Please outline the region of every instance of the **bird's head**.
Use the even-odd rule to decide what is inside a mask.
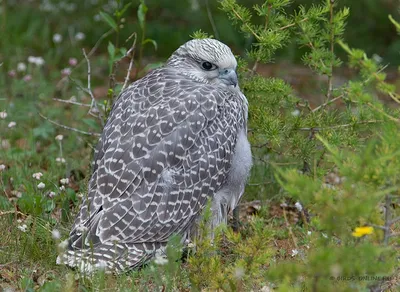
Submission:
[[[219,41],[206,38],[208,39],[195,39],[187,42],[177,49],[167,61],[167,65],[179,69],[181,73],[186,75],[195,80],[206,83],[231,87],[236,87],[238,83],[237,75],[236,72],[237,62],[229,47]]]

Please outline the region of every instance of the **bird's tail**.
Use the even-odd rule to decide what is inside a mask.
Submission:
[[[164,251],[166,244],[157,242],[151,243],[118,243],[106,242],[97,245],[90,249],[74,249],[70,247],[57,257],[57,264],[65,264],[71,267],[76,267],[83,273],[90,274],[97,270],[104,270],[108,273],[120,273],[141,266],[154,256],[156,252],[158,253]]]

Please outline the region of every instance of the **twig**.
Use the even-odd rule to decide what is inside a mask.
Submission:
[[[386,195],[385,198],[385,213],[384,236],[383,243],[386,247],[388,245],[389,239],[391,235],[390,229],[391,223],[390,225],[391,219],[391,201],[392,201],[389,195]]]
[[[247,22],[245,22],[238,12],[237,12],[233,6],[231,6],[231,9],[232,11],[235,15],[247,28],[256,38],[258,40],[260,40],[261,37],[257,34]]]
[[[292,27],[298,24],[303,22],[308,21],[309,18],[305,18],[301,20],[300,21],[289,24],[285,26],[279,28],[279,30],[284,30],[288,28]]]
[[[264,147],[269,145],[269,142],[265,142],[267,143],[264,143],[260,145],[251,145],[252,148],[264,148]]]
[[[90,61],[85,51],[85,49],[82,49],[82,51],[87,63],[87,91],[91,98],[91,104],[89,112],[93,112],[93,108],[94,109],[94,113],[97,114],[98,119],[101,121],[102,126],[104,126],[104,120],[102,116],[101,112],[98,108],[97,103],[94,97],[93,93],[91,89],[91,68]]]
[[[8,215],[9,214],[16,214],[21,215],[27,217],[27,215],[17,210],[11,210],[7,211],[0,211],[0,216]]]
[[[394,117],[388,114],[382,110],[376,107],[372,104],[371,103],[367,103],[368,106],[384,115],[386,117],[395,122],[399,123],[400,121],[400,119]]]
[[[273,183],[270,181],[266,181],[268,182],[253,183],[247,183],[248,186],[254,186],[267,185]]]
[[[134,62],[134,55],[136,47],[137,35],[136,33],[133,33],[131,37],[134,36],[134,40],[132,45],[130,49],[128,51],[126,55],[130,58],[130,62],[129,65],[123,86],[121,90],[121,93],[127,87],[131,72]]]
[[[383,122],[382,120],[371,120],[369,121],[364,121],[357,123],[352,123],[339,125],[324,127],[308,127],[300,128],[297,130],[304,131],[320,131],[328,129],[332,129],[350,127],[356,125],[367,124],[371,124]]]
[[[104,33],[98,40],[94,46],[87,55],[89,59],[92,55],[93,55],[100,45],[102,41],[112,33],[114,32],[114,29],[110,29],[110,30]],[[77,65],[72,68],[72,72],[71,73],[82,65],[85,59],[82,59]],[[57,83],[56,87],[58,87],[60,83],[62,83],[70,76],[65,76]]]
[[[212,15],[208,0],[205,0],[205,4],[207,12],[208,17],[214,33],[216,39],[219,39],[219,34]]]
[[[82,103],[69,100],[66,100],[57,98],[53,98],[53,100],[58,101],[63,103],[72,104],[80,106],[90,107],[92,105],[88,104]]]
[[[271,10],[271,5],[268,5],[268,11],[265,17],[264,32],[267,30],[269,22],[269,18]],[[258,65],[260,61],[260,57],[258,56],[251,70],[252,73],[254,74],[256,72]]]
[[[323,104],[313,109],[312,112],[315,112],[319,110],[336,101],[340,99],[345,95],[343,94],[341,94],[341,95],[332,99],[328,100]]]
[[[330,0],[329,4],[330,8],[330,52],[333,58],[334,58],[334,38],[333,19],[334,15],[333,14],[333,9],[334,1],[336,0]],[[328,85],[327,98],[326,103],[328,103],[331,98],[333,89],[333,60],[330,65],[330,73],[328,76]]]
[[[47,117],[43,115],[39,112],[39,116],[51,123],[62,128],[69,130],[86,135],[93,136],[101,136],[101,134],[99,133],[93,132],[89,132],[78,129],[64,125],[52,120]]]
[[[385,230],[387,229],[383,226],[373,224],[369,224],[367,225],[378,229]]]
[[[296,237],[295,236],[292,231],[292,229],[289,223],[287,218],[286,211],[285,207],[282,207],[283,211],[284,221],[285,219],[285,224],[288,229],[288,231],[291,237],[293,242],[296,249],[298,248],[297,241]]]
[[[400,216],[398,217],[397,217],[393,219],[390,221],[390,225],[391,225],[399,221],[400,221]]]
[[[117,70],[119,63],[120,60],[113,62],[112,72],[110,73],[109,80],[109,92],[107,96],[111,100],[111,104],[113,104],[115,100],[116,96],[114,91],[116,83],[117,83],[115,79],[115,73]],[[139,69],[137,66],[137,70]],[[135,78],[136,80],[136,77]]]

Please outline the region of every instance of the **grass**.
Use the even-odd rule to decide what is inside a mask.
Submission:
[[[0,175],[0,228],[5,231],[0,234],[0,287],[28,291],[57,291],[62,287],[67,291],[125,290],[130,291],[158,291],[161,287],[183,291],[193,289],[194,285],[203,286],[202,279],[195,276],[204,275],[203,264],[214,269],[218,267],[225,273],[234,275],[234,267],[238,261],[237,252],[229,241],[221,241],[218,249],[212,249],[216,254],[211,262],[200,264],[188,258],[182,264],[180,251],[170,255],[167,267],[153,263],[142,270],[119,276],[105,275],[101,272],[87,277],[64,266],[55,265],[56,258],[61,249],[60,245],[67,236],[75,214],[85,192],[90,174],[93,148],[97,142],[97,137],[84,135],[59,127],[42,118],[40,114],[54,121],[72,127],[91,132],[101,132],[101,126],[98,120],[87,113],[89,108],[55,101],[52,97],[90,104],[90,97],[79,88],[86,87],[86,66],[74,70],[71,79],[63,78],[61,72],[47,72],[55,64],[46,64],[41,67],[18,58],[15,63],[16,76],[11,76],[1,67],[1,89],[0,110],[3,114],[0,120],[0,164],[2,168]],[[250,212],[246,208],[241,215],[243,225],[239,234],[244,238],[254,240],[250,226],[254,213],[262,214],[262,218],[268,223],[265,230],[272,230],[284,225],[283,218],[277,219],[275,213],[270,214],[264,207],[260,213],[258,209],[250,207]],[[287,232],[276,232],[278,242],[274,243],[272,233],[268,233],[267,255],[270,260],[276,252],[277,257],[291,257],[293,246]],[[109,78],[103,74],[107,67],[103,54],[91,59],[93,71],[92,79],[94,91],[101,89],[101,83],[107,84]],[[265,168],[261,165],[253,169],[254,175],[248,189],[248,199],[260,199],[258,192],[265,179]],[[25,72],[17,72],[17,62],[23,62],[28,65]],[[220,274],[214,287],[219,286],[218,281],[224,282],[225,274]],[[216,262],[225,263],[226,271],[220,266],[215,266]],[[210,257],[206,248],[204,258]],[[252,285],[257,288],[262,282]],[[251,190],[253,183],[256,191]]]
[[[55,265],[55,260],[60,249],[59,245],[67,236],[82,195],[86,192],[93,146],[98,138],[79,134],[55,126],[40,117],[39,112],[57,121],[76,127],[99,131],[100,127],[94,127],[96,121],[87,114],[87,109],[77,106],[55,102],[50,98],[56,80],[46,79],[38,69],[33,81],[27,84],[14,79],[11,85],[12,98],[0,101],[0,110],[7,113],[7,118],[0,120],[0,136],[2,148],[0,158],[0,164],[5,166],[0,175],[0,225],[0,267],[0,284],[3,289],[8,287],[18,290],[56,291],[62,287],[68,291],[116,290],[141,291],[145,288],[150,291],[156,291],[164,285],[181,290],[190,289],[192,273],[190,263],[177,264],[175,276],[171,275],[171,269],[153,264],[143,270],[120,276],[97,274],[88,279],[67,267]],[[272,252],[271,257],[282,258],[291,258],[292,250],[296,249],[287,231],[279,206],[269,210],[264,208],[260,211],[250,205],[241,212],[242,227],[240,233],[245,238],[251,233],[248,222],[253,220],[252,212],[258,213],[266,223],[265,228],[269,230],[277,230],[275,235],[270,234],[267,247]],[[217,258],[232,264],[236,262],[230,258],[235,257],[232,246],[221,242],[224,252]],[[300,239],[298,248],[304,248],[308,243],[306,232],[303,227],[297,226],[294,232]],[[71,86],[64,91],[64,96],[79,95],[75,88]],[[78,101],[88,103],[90,98],[84,96]],[[65,163],[56,162],[59,157],[65,158]],[[89,119],[91,123],[83,124],[82,119]],[[179,254],[172,257],[174,261],[181,258]],[[9,128],[10,121],[16,123],[15,127]],[[55,139],[59,135],[63,135],[62,141]],[[45,91],[38,95],[39,90]],[[172,279],[170,284],[166,279]],[[42,189],[40,183],[45,185]]]
[[[335,210],[334,206],[319,204],[327,209],[313,210],[317,200],[309,204],[314,213],[299,208],[296,201],[285,198],[286,194],[276,180],[276,166],[291,166],[301,170],[302,163],[282,154],[272,153],[273,149],[253,142],[253,153],[256,158],[240,212],[240,226],[237,232],[228,229],[218,235],[213,243],[207,237],[207,229],[203,230],[204,238],[196,242],[196,247],[182,250],[174,237],[170,242],[167,262],[152,262],[144,268],[118,276],[105,274],[101,271],[88,276],[63,266],[56,265],[56,258],[63,245],[82,198],[85,194],[91,170],[92,153],[99,137],[91,135],[85,135],[54,125],[42,116],[67,126],[88,132],[101,133],[101,123],[88,112],[88,107],[58,101],[53,98],[89,105],[92,99],[85,90],[87,86],[87,66],[81,48],[88,52],[107,30],[106,22],[91,22],[100,9],[112,13],[103,0],[95,4],[76,3],[77,17],[63,8],[50,12],[39,8],[35,3],[23,5],[17,12],[17,7],[3,3],[8,15],[6,24],[2,23],[1,32],[8,37],[1,38],[0,67],[0,231],[0,288],[24,291],[182,291],[201,290],[245,291],[276,288],[286,291],[306,289],[302,284],[307,276],[315,276],[311,267],[325,266],[340,259],[324,252],[332,247],[347,250],[336,237],[319,227],[324,210]],[[115,34],[101,43],[100,48],[90,57],[91,69],[91,88],[100,107],[109,100],[110,68],[109,64],[110,54],[106,53],[107,41],[115,42]],[[294,78],[290,78],[294,67],[285,65],[284,69],[277,69],[284,78],[298,80],[298,96],[318,95],[321,100],[321,82],[304,76],[304,69]],[[299,275],[292,286],[287,280],[273,281],[274,266],[281,263],[298,264],[301,270],[283,270],[284,277]],[[342,237],[350,243],[349,254],[356,250],[368,249],[365,238],[355,242],[347,230]],[[122,83],[129,63],[124,59],[117,68],[115,80]],[[172,41],[156,38],[162,51],[158,55],[168,55]],[[125,39],[138,25],[128,29],[130,22],[124,23],[119,24],[127,26],[120,32],[120,39]],[[84,5],[91,5],[89,17],[78,14],[88,8]],[[156,21],[148,30],[154,33],[161,24]],[[80,39],[75,36],[85,27],[86,38]],[[379,231],[373,235],[375,246],[381,240]],[[171,39],[180,44],[182,36],[171,34]],[[230,25],[226,20],[218,18],[219,26]],[[281,99],[280,91],[271,101],[278,103]],[[336,274],[335,265],[331,265],[327,273]],[[156,64],[153,58],[144,59],[144,63]],[[60,34],[62,38],[60,44],[54,34]],[[270,157],[275,157],[278,162],[272,165]],[[240,43],[232,33],[232,42]],[[332,111],[326,118],[338,116]],[[357,219],[352,224],[365,224]],[[149,18],[156,18],[151,9]],[[191,13],[184,13],[186,22]],[[349,266],[349,272],[359,271]],[[44,25],[44,19],[53,25]],[[392,230],[398,230],[398,221]],[[34,61],[30,56],[40,57]],[[376,221],[382,225],[380,216]],[[322,189],[320,193],[330,195]],[[261,65],[260,70],[268,68]],[[371,256],[371,262],[377,259]]]

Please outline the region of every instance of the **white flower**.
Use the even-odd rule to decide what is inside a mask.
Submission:
[[[192,242],[188,239],[185,240],[185,245],[189,248],[194,248],[195,246],[193,242]]]
[[[99,270],[105,270],[107,267],[107,262],[103,260],[99,260],[98,263],[95,264],[95,267]]]
[[[60,183],[63,185],[65,185],[69,184],[69,178],[62,178],[64,179],[60,179]]]
[[[53,35],[53,42],[56,43],[61,43],[62,39],[62,36],[59,34],[57,33]]]
[[[295,204],[295,208],[300,212],[302,212],[303,208],[303,207],[300,202],[296,202]]]
[[[20,231],[25,232],[27,231],[27,226],[28,225],[25,224],[21,225],[17,226],[17,227]]]
[[[155,264],[160,265],[164,265],[168,263],[168,259],[160,255],[156,255],[155,260],[154,259]]]
[[[10,140],[4,139],[2,140],[1,141],[0,148],[5,149],[9,149],[11,146],[10,142],[8,141]]]
[[[66,162],[64,158],[60,157],[57,157],[56,160],[56,162],[65,163]]]
[[[81,32],[79,32],[75,35],[75,39],[78,41],[82,41],[81,40],[85,39],[85,34]]]
[[[52,233],[52,238],[56,240],[60,239],[61,235],[59,230],[55,229],[53,229],[51,233]]]
[[[380,56],[376,54],[373,54],[372,58],[375,62],[379,64],[380,63],[383,61],[383,58]]]
[[[19,198],[23,195],[22,194],[20,191],[14,190],[10,192],[12,193],[10,194],[12,194]]]
[[[79,225],[76,227],[76,231],[80,233],[83,233],[88,231],[88,228],[85,226],[83,225]]]
[[[1,111],[0,114],[0,119],[5,119],[7,116],[8,115],[6,111]]]
[[[322,233],[322,235],[324,238],[328,238],[328,235],[324,233]]]
[[[4,164],[0,164],[0,171],[2,171],[6,169],[6,166]]]
[[[293,257],[294,257],[300,252],[296,249],[293,249],[291,255]]]
[[[35,173],[31,176],[34,178],[38,180],[40,180],[43,175],[43,173],[39,172]]]
[[[65,186],[61,186],[59,189],[61,190],[59,191],[64,191],[65,190]]]
[[[300,111],[297,109],[296,109],[290,113],[292,114],[290,115],[295,116],[299,116],[300,115]]]
[[[34,56],[29,56],[28,58],[28,62],[31,63],[35,64],[36,62],[36,57]]]
[[[26,64],[22,62],[19,62],[17,65],[17,71],[20,72],[25,72],[27,68]]]
[[[40,66],[44,65],[45,62],[43,58],[41,57],[36,57],[36,62],[34,63],[38,66]]]
[[[307,231],[307,235],[310,236],[311,236],[312,232],[311,231]]]
[[[48,196],[51,198],[55,197],[56,193],[52,191],[50,192],[49,192]]]
[[[58,245],[59,248],[63,250],[65,250],[67,248],[68,244],[68,240],[63,240],[65,241],[60,242]]]
[[[57,135],[55,138],[56,140],[61,141],[63,140],[63,135]]]
[[[95,14],[97,15],[94,15],[93,19],[95,20],[93,21],[99,22],[101,20],[101,16],[99,14]]]
[[[39,56],[40,57],[30,56],[28,58],[28,62],[34,64],[38,66],[40,66],[44,65],[45,62],[43,58]]]
[[[12,128],[16,126],[16,122],[15,121],[11,121],[8,125],[9,128]]]
[[[243,267],[237,267],[234,272],[236,280],[237,279],[242,279],[245,273],[245,269],[244,271]]]
[[[45,184],[42,182],[41,182],[37,185],[38,189],[44,189],[45,188]]]

